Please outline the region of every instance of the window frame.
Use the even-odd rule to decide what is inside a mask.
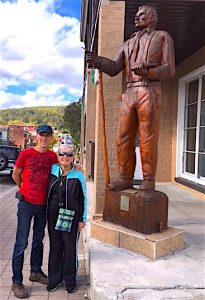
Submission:
[[[202,76],[205,75],[205,64],[203,66],[184,76],[179,79],[178,100],[178,106],[177,129],[177,147],[176,152],[177,150],[176,161],[176,177],[181,177],[199,184],[205,185],[205,179],[197,178],[198,168],[198,164],[199,142],[199,133],[200,121],[200,117],[198,118],[196,126],[196,146],[195,153],[198,155],[195,155],[195,175],[187,172],[183,172],[183,148],[185,140],[184,135],[185,108],[186,94],[186,84],[192,81],[199,79],[198,94],[197,116],[200,115],[201,103],[201,99],[202,83]]]

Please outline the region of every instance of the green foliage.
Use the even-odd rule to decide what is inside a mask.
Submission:
[[[64,111],[65,107],[63,106],[47,106],[45,107],[29,107],[21,108],[1,109],[0,112],[0,119],[1,125],[3,121],[4,122],[8,124],[16,124],[17,120],[19,125],[23,123],[36,125],[43,124],[48,124],[54,127],[61,128],[62,128]]]
[[[81,111],[82,101],[80,98],[79,100],[80,101],[74,102],[65,107],[63,127],[69,131],[73,139],[75,145],[79,145],[80,143],[81,122]]]
[[[53,134],[53,138],[50,144],[49,145],[49,149],[53,150],[53,146],[57,143],[57,138],[55,134]]]
[[[56,106],[36,107],[32,107],[4,109],[0,109],[0,124],[28,124],[33,125],[48,124],[55,128],[60,128],[62,133],[69,133],[72,137],[74,141],[75,145],[81,144],[80,143],[81,116],[81,107],[82,103],[81,100],[72,103],[67,106]]]
[[[0,125],[7,125],[7,123],[1,116],[0,119]]]
[[[18,119],[16,120],[10,120],[9,123],[11,125],[25,125],[26,123]]]

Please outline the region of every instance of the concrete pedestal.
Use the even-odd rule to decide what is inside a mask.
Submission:
[[[146,235],[126,228],[122,226],[106,222],[102,220],[98,220],[91,222],[91,237],[101,241],[112,245],[116,247],[124,248],[137,253],[148,257],[154,260],[173,252],[180,250],[184,248],[184,231],[173,227],[168,227],[165,231],[161,233],[157,233]]]

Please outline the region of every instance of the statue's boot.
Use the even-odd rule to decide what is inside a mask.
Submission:
[[[133,188],[133,181],[131,180],[123,179],[119,179],[117,180],[116,180],[110,183],[108,186],[111,190],[117,191],[121,191],[126,189],[130,189]]]
[[[151,191],[155,190],[155,181],[148,180],[144,180],[141,184],[139,188],[140,191]]]

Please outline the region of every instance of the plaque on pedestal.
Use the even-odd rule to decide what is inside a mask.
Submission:
[[[103,220],[109,222],[120,225],[138,232],[145,234],[155,233],[162,232],[167,229],[168,213],[168,199],[167,195],[161,192],[157,191],[139,191],[136,189],[132,189],[126,190],[119,192],[113,191],[109,189],[105,189],[105,203],[103,215]]]

